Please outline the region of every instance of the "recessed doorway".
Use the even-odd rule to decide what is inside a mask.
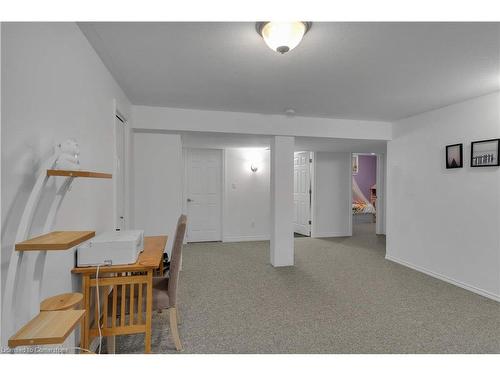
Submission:
[[[352,224],[353,236],[357,232],[383,234],[383,171],[383,156],[372,153],[352,153]]]

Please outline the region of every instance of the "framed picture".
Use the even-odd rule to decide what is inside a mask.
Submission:
[[[353,155],[352,158],[352,174],[355,175],[358,173],[359,169],[359,164],[358,155]]]
[[[451,145],[446,146],[446,168],[448,169],[461,168],[463,167],[463,144],[459,143],[461,144],[457,144]]]
[[[478,141],[471,143],[471,167],[483,167],[500,166],[499,157],[500,139],[492,139],[488,140]]]

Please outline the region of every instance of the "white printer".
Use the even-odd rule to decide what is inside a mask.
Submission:
[[[83,244],[77,247],[77,266],[81,267],[103,265],[132,264],[136,262],[139,254],[144,248],[144,230],[127,230],[125,231],[115,231],[105,232],[96,236]]]

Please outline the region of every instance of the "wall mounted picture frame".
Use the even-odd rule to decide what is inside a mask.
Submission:
[[[500,144],[500,139],[490,139],[486,140],[471,142],[471,167],[491,167],[500,166],[499,154]]]
[[[461,143],[459,144],[455,144],[446,146],[446,169],[450,169],[461,168],[463,167],[463,144]]]

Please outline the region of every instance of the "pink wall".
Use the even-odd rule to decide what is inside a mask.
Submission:
[[[353,176],[360,189],[365,196],[369,200],[370,198],[370,189],[376,182],[376,155],[358,155],[358,173]]]

